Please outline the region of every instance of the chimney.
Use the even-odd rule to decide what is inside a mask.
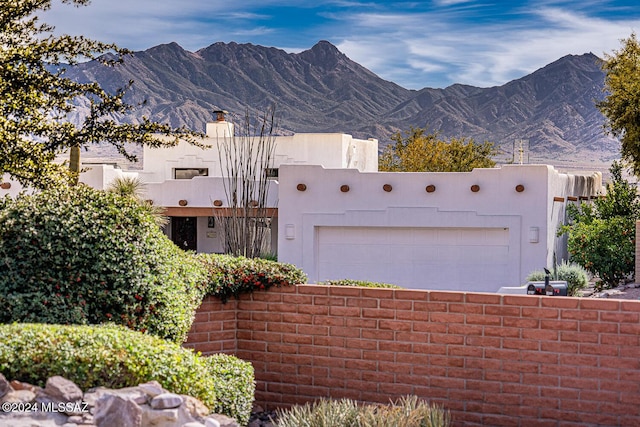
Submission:
[[[206,125],[206,136],[212,138],[225,138],[234,136],[234,126],[232,122],[227,122],[225,116],[225,115],[229,113],[225,110],[214,110],[213,113],[215,117],[215,122],[208,122]]]

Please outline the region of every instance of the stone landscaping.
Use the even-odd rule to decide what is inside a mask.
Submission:
[[[60,376],[49,377],[44,388],[14,380],[10,382],[0,373],[0,425],[16,427],[88,427],[92,426],[105,427],[241,427],[235,420],[223,415],[209,413],[209,409],[201,402],[193,397],[169,393],[155,380],[133,387],[114,389],[99,387],[84,392],[74,383]]]

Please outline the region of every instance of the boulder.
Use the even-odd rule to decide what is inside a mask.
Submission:
[[[53,376],[48,379],[45,386],[44,392],[54,399],[63,402],[71,402],[81,400],[83,396],[82,390],[74,383],[61,376]]]
[[[106,394],[97,400],[94,413],[94,422],[97,427],[111,427],[115,426],[124,427],[142,427],[142,408],[131,399],[114,394]]]

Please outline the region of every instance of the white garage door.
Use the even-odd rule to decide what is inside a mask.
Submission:
[[[341,279],[355,279],[391,283],[414,289],[441,289],[494,292],[501,286],[511,286],[508,277],[509,245],[509,230],[505,228],[396,228],[374,227],[318,227],[318,280]]]

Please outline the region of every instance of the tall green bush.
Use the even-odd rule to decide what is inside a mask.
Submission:
[[[568,250],[572,259],[600,279],[599,288],[610,288],[616,286],[621,282],[632,277],[635,267],[635,221],[640,218],[640,201],[636,187],[623,178],[622,173],[623,165],[614,161],[610,169],[612,180],[608,186],[606,195],[589,203],[583,203],[579,206],[569,205],[566,210],[570,223],[560,228],[560,234],[568,233]]]
[[[195,311],[204,296],[207,272],[195,258],[179,249],[163,234],[149,210],[134,199],[81,186],[56,188],[29,195],[2,199],[0,205],[0,322],[32,322],[70,324],[94,324],[112,322],[179,342],[184,341],[191,325]]]
[[[0,371],[5,377],[31,383],[43,387],[50,376],[60,375],[74,382],[83,390],[99,386],[114,388],[130,387],[153,380],[157,381],[166,389],[174,393],[190,395],[199,399],[212,411],[236,418],[243,426],[248,422],[254,397],[255,384],[252,364],[229,355],[201,356],[172,342],[114,325],[88,326],[72,326],[33,324],[9,324],[0,326]]]

